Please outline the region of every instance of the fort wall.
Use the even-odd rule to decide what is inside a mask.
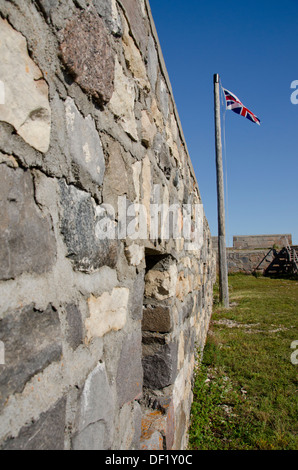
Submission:
[[[203,350],[212,309],[212,290],[215,277],[215,264],[209,227],[202,209],[202,202],[176,108],[148,2],[143,0],[0,0],[1,103],[0,108],[0,260],[0,448],[5,449],[182,449],[186,447],[192,392],[192,379],[198,351]],[[172,209],[164,219],[162,210]]]

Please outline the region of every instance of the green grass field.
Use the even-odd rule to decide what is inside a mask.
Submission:
[[[201,363],[196,372],[194,386],[194,398],[191,414],[191,425],[189,431],[189,450],[227,450],[231,449],[298,450],[297,422],[298,414],[298,386],[297,379],[298,365],[293,342],[298,340],[297,320],[298,316],[298,280],[274,279],[237,274],[229,276],[230,308],[225,310],[218,305],[218,289],[216,285],[214,295],[215,303],[206,345]]]

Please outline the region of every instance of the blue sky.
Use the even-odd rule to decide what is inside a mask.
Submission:
[[[207,218],[213,235],[217,235],[217,208],[213,100],[213,74],[218,72],[223,86],[236,95],[262,121],[260,126],[230,111],[222,112],[225,119],[225,149],[223,153],[225,180],[227,245],[231,247],[233,235],[292,233],[294,245],[298,243],[298,106],[291,103],[291,83],[298,78],[298,0],[249,0],[209,0],[149,0],[187,145],[198,182]]]

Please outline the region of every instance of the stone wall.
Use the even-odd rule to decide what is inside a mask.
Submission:
[[[249,274],[253,272],[259,267],[260,272],[264,271],[272,261],[274,257],[274,252],[269,250],[272,248],[281,248],[287,244],[292,245],[292,234],[273,234],[271,235],[257,235],[237,236],[233,236],[233,247],[227,247],[227,256],[228,272],[231,273],[241,272]],[[213,251],[218,252],[218,241],[217,237],[213,236],[212,239]]]
[[[241,249],[249,250],[254,249],[271,248],[275,245],[280,248],[288,244],[292,245],[292,234],[272,234],[270,235],[257,235],[237,236],[233,236],[233,245],[234,249]]]
[[[227,254],[228,272],[230,273],[243,272],[241,273],[251,274],[259,267],[258,271],[263,272],[269,265],[273,261],[274,256],[272,250],[269,254],[269,249],[247,250],[236,250],[229,248],[227,250]]]
[[[215,265],[209,228],[203,212],[199,191],[183,135],[148,2],[143,0],[0,0],[0,97],[0,212],[1,216],[0,239],[0,448],[6,449],[182,449],[186,446],[192,391],[192,379],[197,350],[203,349],[211,313]],[[158,226],[152,224],[152,207],[157,209]],[[164,222],[162,207],[174,208]]]

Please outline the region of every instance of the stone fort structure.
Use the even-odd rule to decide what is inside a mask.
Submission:
[[[198,351],[203,350],[212,308],[212,290],[216,270],[209,227],[203,212],[199,190],[186,145],[150,10],[148,0],[0,0],[0,319],[0,449],[75,449],[185,449],[192,394],[192,379]]]
[[[230,273],[243,272],[241,273],[251,274],[257,271],[263,273],[270,265],[274,261],[275,255],[274,253],[280,251],[283,247],[287,247],[293,250],[292,243],[292,234],[267,234],[265,235],[255,235],[233,236],[233,247],[227,247],[227,258],[228,272]],[[212,237],[213,248],[216,253],[218,252],[218,241],[216,236]]]

